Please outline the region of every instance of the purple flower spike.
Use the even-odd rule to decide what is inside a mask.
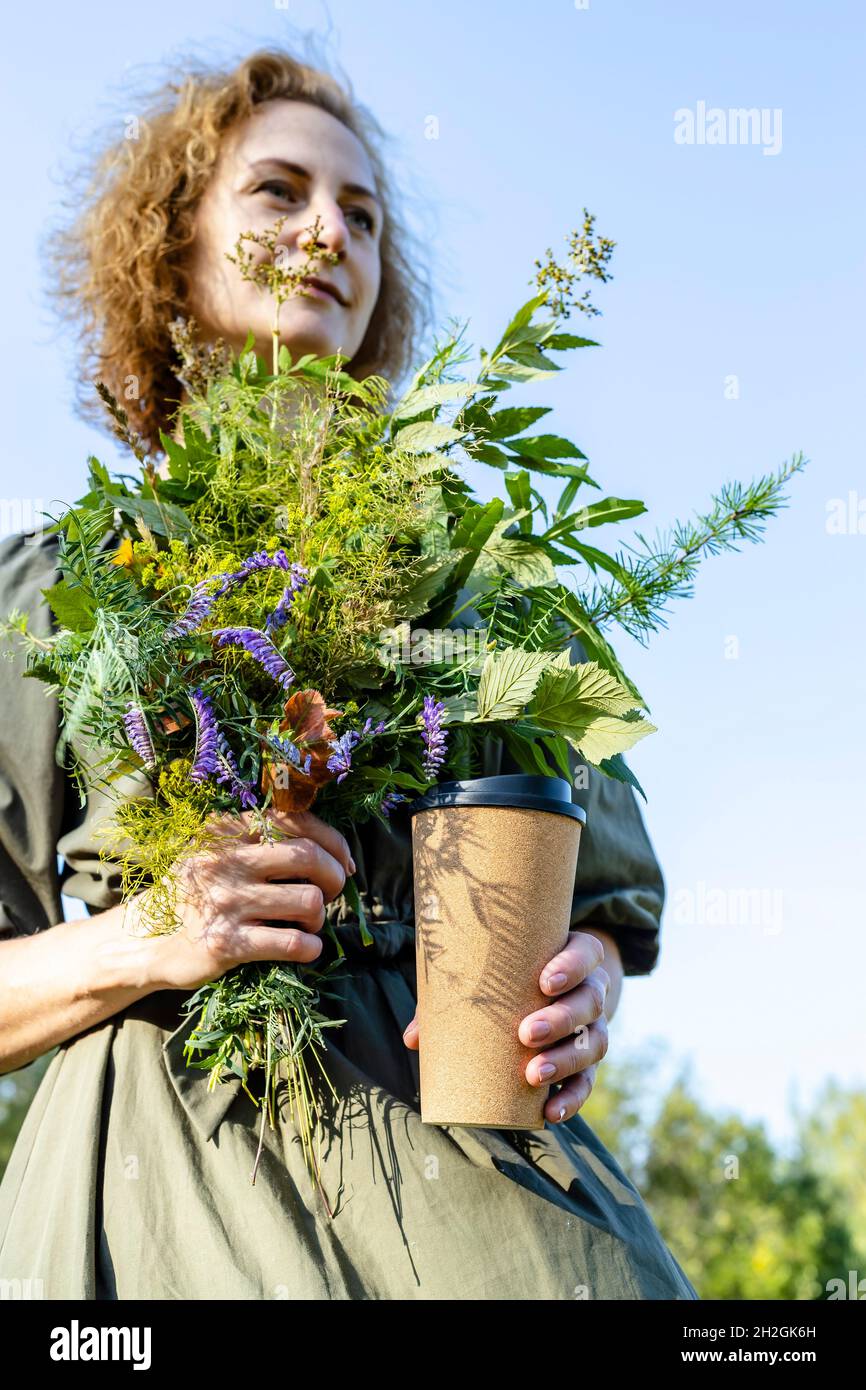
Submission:
[[[222,596],[232,588],[244,582],[253,573],[270,568],[279,568],[285,571],[290,570],[290,562],[286,553],[282,549],[278,549],[272,558],[265,550],[255,552],[244,560],[238,570],[225,575],[221,587],[217,592],[216,597]]]
[[[190,773],[191,780],[200,784],[218,772],[218,755],[221,735],[212,709],[211,700],[199,689],[188,692],[195,715],[196,729],[196,741],[192,769]]]
[[[422,715],[423,726],[422,737],[425,747],[423,768],[426,776],[431,778],[435,776],[445,759],[447,742],[447,737],[440,727],[446,708],[444,704],[428,694],[424,699]]]
[[[309,776],[312,755],[308,753],[304,762],[302,764],[300,749],[289,739],[272,735],[267,739],[267,743],[284,757],[301,773]]]
[[[351,769],[351,756],[353,748],[361,736],[357,731],[351,730],[330,742],[334,752],[327,762],[327,768],[338,773],[337,780],[338,784],[342,781]]]
[[[407,799],[404,794],[396,792],[388,792],[380,804],[380,809],[387,818],[390,814],[391,810],[398,804]]]
[[[217,639],[219,646],[238,645],[254,658],[273,679],[286,690],[295,679],[294,673],[282,657],[266,634],[254,628],[226,628],[215,630],[213,634]]]
[[[122,717],[130,745],[141,760],[148,771],[154,770],[156,766],[156,760],[152,742],[144,714],[138,705],[130,701],[127,705],[127,711]]]
[[[306,567],[294,562],[291,567],[291,573],[290,584],[285,589],[276,607],[266,620],[266,630],[269,634],[283,626],[288,620],[295,593],[308,582]]]
[[[208,578],[196,584],[192,590],[185,612],[165,629],[163,637],[167,640],[183,637],[199,627],[209,614],[217,595],[206,592],[212,580]]]
[[[237,762],[224,734],[220,731],[218,737],[218,749],[216,757],[218,770],[216,780],[220,784],[229,783],[232,796],[239,799],[243,809],[250,809],[258,805],[254,787],[241,779]]]

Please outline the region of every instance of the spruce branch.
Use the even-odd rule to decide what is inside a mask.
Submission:
[[[613,621],[645,645],[648,634],[667,625],[664,612],[670,599],[692,597],[695,575],[703,556],[738,549],[741,542],[761,540],[765,521],[786,504],[785,482],[809,462],[800,451],[777,471],[748,484],[737,482],[726,484],[714,498],[712,510],[693,521],[675,524],[667,533],[657,534],[654,543],[637,533],[642,550],[627,545],[628,554],[617,552],[617,558],[627,575],[621,582],[596,584],[583,602],[588,619],[599,629]],[[568,637],[581,635],[576,628]]]

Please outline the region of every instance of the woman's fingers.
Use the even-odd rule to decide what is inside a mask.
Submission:
[[[583,982],[556,1001],[522,1020],[519,1029],[520,1040],[529,1046],[546,1047],[560,1038],[565,1038],[574,1033],[579,1026],[589,1024],[603,1015],[607,992],[610,986],[610,977],[603,967],[599,966],[589,974]]]
[[[570,1079],[546,1102],[544,1109],[545,1118],[554,1123],[559,1123],[575,1114],[586,1101],[591,1093],[597,1073],[597,1064],[593,1064]]]
[[[543,991],[550,994],[559,994],[566,990],[572,990],[584,980],[604,960],[604,948],[602,942],[591,933],[575,930],[570,932],[567,944],[545,967],[540,977],[540,984]]]
[[[233,815],[218,815],[212,818],[212,827],[229,841],[234,841],[237,847],[259,845],[265,850],[300,838],[315,841],[341,864],[347,876],[355,872],[356,867],[345,837],[338,831],[310,812],[280,812],[271,808],[268,812],[268,820],[285,838],[270,843],[262,842],[259,833],[249,812]]]
[[[252,924],[243,929],[243,952],[237,959],[244,962],[252,960],[273,961],[288,960],[309,963],[317,959],[323,949],[322,938],[300,928],[283,928]]]
[[[289,882],[306,879],[320,887],[328,903],[342,892],[347,877],[343,864],[318,842],[308,836],[295,839],[265,844],[249,844],[236,847],[235,862],[246,878],[261,883]]]
[[[291,835],[304,837],[315,841],[336,860],[341,864],[346,875],[354,873],[356,867],[349,848],[348,842],[342,834],[310,812],[286,813],[271,811],[268,815],[277,828]]]
[[[283,885],[263,883],[250,885],[242,891],[243,917],[248,921],[267,922],[291,921],[300,923],[306,931],[317,932],[321,930],[325,919],[324,905],[326,900],[321,888],[314,884],[287,883]]]
[[[601,1061],[607,1053],[609,1041],[607,1017],[603,1015],[587,1026],[581,1026],[575,1034],[553,1047],[549,1047],[531,1059],[525,1070],[526,1079],[533,1085],[548,1085],[564,1081],[569,1077]]]

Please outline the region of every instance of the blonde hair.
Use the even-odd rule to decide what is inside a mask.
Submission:
[[[214,67],[189,57],[173,67],[181,81],[162,80],[138,119],[137,138],[117,138],[115,126],[78,173],[85,189],[72,200],[79,211],[72,221],[51,230],[43,253],[54,273],[47,292],[58,314],[77,328],[76,412],[108,428],[107,416],[92,383],[102,379],[124,407],[149,450],[160,451],[159,430],[171,433],[172,416],[182,393],[168,330],[169,321],[186,311],[189,289],[184,253],[191,242],[196,206],[210,179],[225,136],[262,102],[282,98],[306,101],[330,113],[357,136],[368,155],[384,209],[380,240],[381,286],[365,337],[346,371],[357,380],[377,373],[396,383],[416,360],[422,334],[431,320],[431,284],[420,244],[398,215],[396,197],[380,149],[387,138],[373,114],[355,99],[348,79],[337,80],[322,68],[308,65],[281,49],[260,49],[233,66]],[[129,378],[137,384],[131,400],[126,397]]]

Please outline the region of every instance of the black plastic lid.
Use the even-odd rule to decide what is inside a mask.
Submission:
[[[586,823],[586,812],[582,807],[572,802],[570,784],[566,779],[554,776],[518,774],[446,782],[435,785],[405,808],[411,816],[421,811],[443,807],[465,805],[518,807],[563,814]]]

